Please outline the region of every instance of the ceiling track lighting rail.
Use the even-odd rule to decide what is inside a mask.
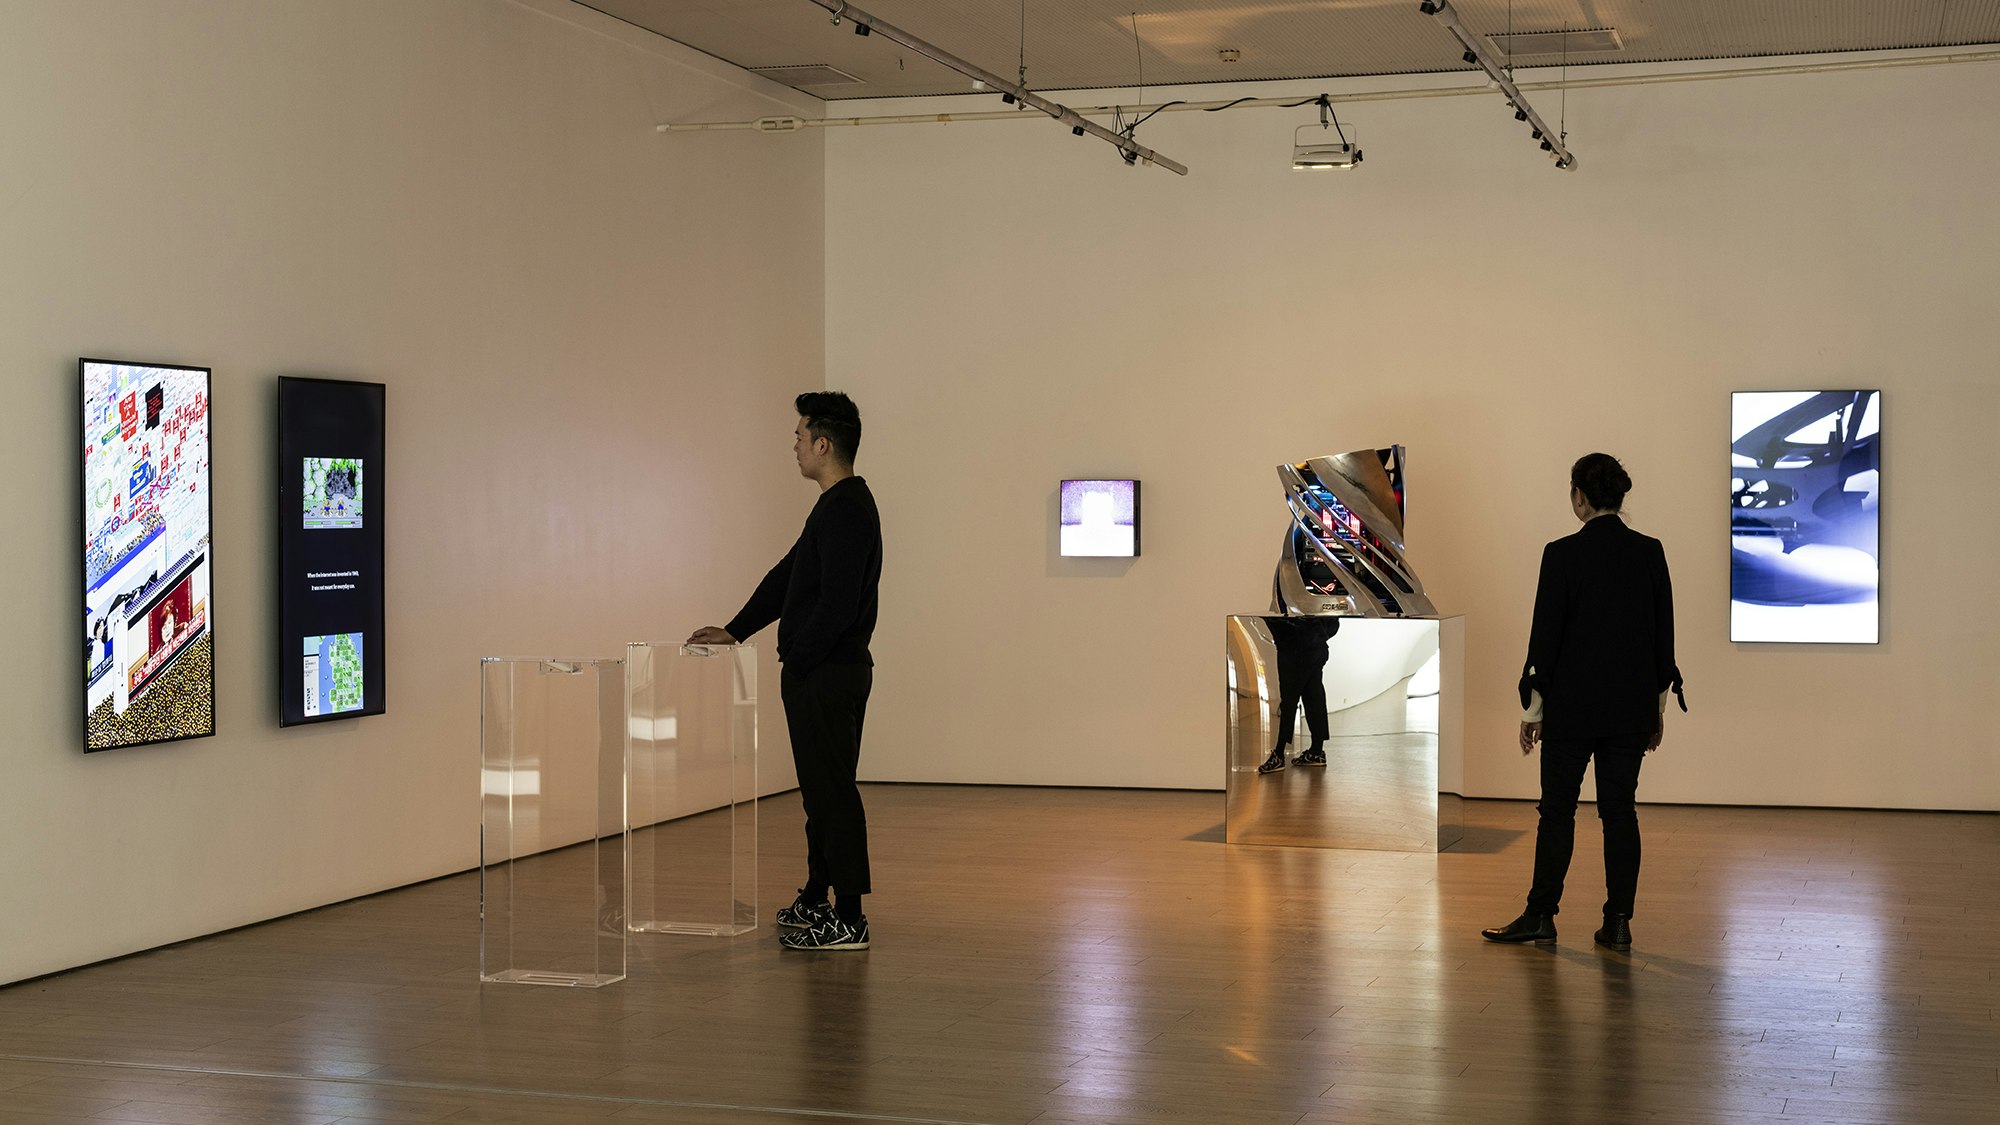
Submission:
[[[1719,70],[1672,72],[1518,84],[1518,90],[1535,93],[1581,89],[1601,89],[1735,79],[1792,76],[1955,64],[2000,62],[2000,49],[1858,60],[1741,67]],[[655,124],[658,133],[729,131],[793,132],[809,128],[1018,120],[1024,116],[1016,110],[807,118],[783,115],[740,121]],[[1170,102],[1157,105],[1080,107],[1071,111],[1079,115],[1108,117],[1117,112],[1144,116],[1157,112],[1214,112],[1226,109],[1271,107],[1294,108],[1317,101],[1314,95],[1293,95],[1281,97],[1224,99],[1198,102]],[[1485,95],[1493,92],[1488,85],[1477,85],[1329,94],[1332,104],[1342,104]]]
[[[840,0],[809,0],[832,14],[832,22],[839,23],[843,18],[853,23],[857,35],[878,34],[982,84],[989,90],[1000,92],[1004,99],[1021,103],[1071,127],[1072,133],[1078,136],[1091,134],[1117,147],[1127,163],[1141,160],[1184,176],[1189,172],[1186,166],[1137,143],[1130,135],[1117,132],[1091,121],[1069,108],[1041,97],[1024,87],[954,55]],[[780,129],[767,129],[763,131],[788,131]]]
[[[1479,66],[1486,74],[1490,83],[1504,95],[1515,119],[1529,123],[1532,137],[1543,151],[1550,153],[1558,169],[1574,169],[1577,158],[1566,148],[1564,135],[1560,131],[1552,129],[1529,104],[1507,71],[1463,25],[1449,0],[1421,0],[1419,10],[1435,17],[1462,43],[1464,62]]]

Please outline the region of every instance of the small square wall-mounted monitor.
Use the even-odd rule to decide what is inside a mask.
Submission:
[[[1139,480],[1076,479],[1062,481],[1060,495],[1060,555],[1067,557],[1137,557],[1140,553]]]

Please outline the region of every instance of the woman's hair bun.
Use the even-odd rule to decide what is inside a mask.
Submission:
[[[1617,459],[1605,453],[1589,453],[1575,462],[1571,474],[1571,485],[1582,493],[1586,501],[1591,507],[1601,511],[1616,511],[1620,509],[1624,498],[1632,486],[1631,478]]]

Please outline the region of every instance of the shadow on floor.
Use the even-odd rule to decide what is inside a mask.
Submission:
[[[1460,839],[1445,850],[1450,853],[1465,854],[1497,854],[1504,851],[1515,840],[1526,834],[1525,830],[1489,826],[1465,825]]]

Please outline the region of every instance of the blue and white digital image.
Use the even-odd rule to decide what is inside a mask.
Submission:
[[[1879,507],[1881,488],[1880,391],[1739,392],[1732,396],[1731,494],[1731,640],[1741,642],[1875,643],[1879,638]]]

